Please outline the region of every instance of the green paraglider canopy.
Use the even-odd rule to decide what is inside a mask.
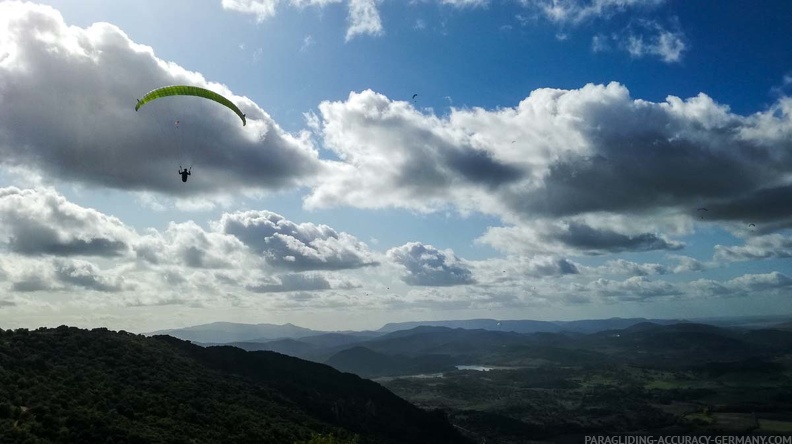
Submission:
[[[161,97],[185,95],[190,96],[195,96],[205,98],[214,101],[223,105],[235,112],[241,119],[244,127],[246,124],[245,114],[232,102],[218,93],[199,87],[184,85],[174,85],[160,88],[151,91],[140,99],[135,107],[136,111],[145,104]]]

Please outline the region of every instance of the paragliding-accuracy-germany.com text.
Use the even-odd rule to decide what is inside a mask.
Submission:
[[[624,435],[620,436],[585,436],[584,444],[792,444],[792,436],[729,436],[725,435],[711,436],[684,436],[680,435],[658,436],[645,436]]]

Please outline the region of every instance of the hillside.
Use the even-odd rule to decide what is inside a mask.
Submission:
[[[655,366],[664,368],[704,364],[708,362],[728,362],[754,358],[759,359],[792,350],[792,332],[776,330],[752,330],[730,329],[695,323],[682,323],[667,325],[645,322],[620,330],[608,330],[590,334],[568,333],[545,333],[523,334],[497,331],[425,326],[393,332],[371,340],[359,342],[352,346],[329,348],[324,353],[333,352],[323,362],[335,368],[367,377],[396,376],[410,374],[443,372],[456,365],[532,366],[549,364],[564,366],[599,365],[606,363]],[[322,356],[322,351],[314,351],[312,357]]]
[[[375,383],[325,366],[270,352],[248,352],[229,346],[204,348],[167,336],[147,337],[102,329],[84,330],[62,326],[55,329],[0,331],[0,435],[8,442],[145,442],[182,443],[248,442],[305,443],[311,442],[380,443],[466,442],[440,413],[421,410]]]

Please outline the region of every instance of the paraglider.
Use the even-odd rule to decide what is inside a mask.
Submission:
[[[698,208],[697,211],[701,214],[700,219],[702,219],[704,218],[702,211],[707,212],[709,211],[705,208]]]
[[[226,98],[219,94],[204,88],[194,86],[182,85],[173,85],[156,89],[151,91],[138,100],[134,110],[138,111],[145,104],[159,98],[171,96],[193,96],[205,98],[216,102],[230,109],[240,117],[244,127],[246,124],[246,117],[236,105]]]
[[[186,167],[182,172],[182,169],[180,165],[178,173],[182,176],[182,181],[185,182],[187,181],[187,178],[190,174],[191,176],[191,166],[189,170]]]
[[[158,99],[171,96],[194,96],[210,100],[224,106],[234,112],[242,121],[242,125],[246,127],[246,117],[236,105],[228,99],[217,93],[207,89],[195,86],[183,85],[172,85],[155,89],[145,94],[142,98],[138,99],[135,109],[137,111],[146,104]],[[182,169],[180,164],[178,172],[182,178],[182,182],[187,182],[187,178],[191,175],[191,167]],[[180,131],[181,120],[175,120],[174,125],[175,129]],[[181,142],[177,145],[181,146]]]
[[[415,100],[418,95],[419,94],[413,94],[412,96],[412,100],[415,101]]]

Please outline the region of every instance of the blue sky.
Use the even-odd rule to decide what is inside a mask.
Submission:
[[[684,317],[792,313],[792,174],[792,39],[787,30],[792,8],[787,2],[723,1],[716,5],[666,0],[216,0],[204,2],[65,1],[34,3],[0,1],[0,315],[3,328],[63,324],[145,331],[216,321],[291,323],[320,329],[377,328],[384,322],[421,319],[571,319],[619,316]],[[227,109],[192,98],[161,99],[134,113],[134,98],[173,82],[207,87],[227,96],[249,115],[246,128]],[[192,163],[194,176],[184,185],[176,173],[179,163]]]

